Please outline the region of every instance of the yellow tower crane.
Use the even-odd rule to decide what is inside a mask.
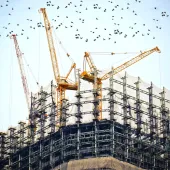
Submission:
[[[99,115],[98,118],[100,121],[102,118],[102,81],[108,79],[113,72],[114,75],[129,67],[130,66],[143,59],[154,52],[158,52],[159,53],[161,52],[159,48],[157,47],[156,47],[152,49],[147,51],[142,52],[137,56],[119,66],[110,71],[101,77],[98,77],[97,74],[97,69],[90,55],[92,53],[85,52],[84,59],[83,67],[83,71],[81,74],[81,78],[86,81],[91,82],[93,85],[94,90],[97,90],[98,92],[99,105],[98,106]],[[86,60],[90,68],[90,71],[86,71]],[[112,52],[113,53],[102,53],[108,55],[112,55],[117,54]],[[124,54],[128,54],[126,53],[121,53]]]
[[[55,48],[52,33],[52,28],[49,21],[46,10],[45,8],[41,8],[40,11],[43,15],[45,27],[48,43],[51,59],[53,70],[54,75],[57,85],[57,111],[58,109],[57,116],[60,121],[61,116],[62,116],[60,111],[62,107],[63,98],[64,100],[65,98],[65,91],[68,90],[77,90],[78,88],[78,84],[76,79],[76,75],[75,76],[75,81],[72,81],[68,79],[69,76],[73,69],[74,69],[74,74],[76,74],[76,68],[76,63],[73,62],[71,67],[66,77],[61,77],[60,74],[58,62]],[[69,57],[69,54],[66,55]],[[60,125],[61,127],[61,124]]]

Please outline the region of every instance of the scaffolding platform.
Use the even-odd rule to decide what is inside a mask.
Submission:
[[[106,161],[110,161],[109,165],[114,165],[114,161],[119,163],[120,167],[122,162],[127,162],[122,165],[131,168],[129,164],[136,166],[136,170],[140,169],[157,170],[170,170],[170,98],[167,96],[164,88],[159,94],[155,94],[155,89],[152,83],[145,89],[141,87],[139,79],[134,79],[133,85],[128,81],[126,73],[121,79],[116,79],[110,78],[109,84],[102,89],[103,96],[102,100],[103,104],[102,112],[103,116],[103,120],[98,120],[98,99],[96,93],[92,89],[80,90],[76,91],[75,99],[71,101],[64,99],[62,108],[58,110],[55,103],[56,87],[52,82],[47,89],[43,88],[36,95],[32,94],[31,99],[31,106],[29,118],[29,123],[19,122],[18,127],[14,128],[9,128],[7,133],[0,133],[0,169],[23,170],[48,170],[63,166],[67,164],[68,170],[72,170],[75,165],[73,162],[78,160],[77,164],[89,161],[89,166],[91,161],[93,165],[99,164],[104,166]],[[99,169],[114,169],[114,167],[97,167]],[[91,168],[86,166],[86,170],[96,169],[95,167]],[[60,118],[58,117],[57,113],[61,113]],[[79,169],[85,170],[85,166]],[[116,168],[119,170],[122,168]]]

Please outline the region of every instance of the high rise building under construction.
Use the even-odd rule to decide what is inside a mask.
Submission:
[[[96,67],[90,57],[90,53],[86,52],[84,57],[89,66],[90,72],[86,71],[85,66],[82,73],[75,69],[76,65],[73,63],[69,72],[65,77],[60,76],[52,36],[51,27],[45,9],[43,8],[39,10],[43,13],[44,20],[55,79],[56,83],[52,81],[47,87],[41,87],[40,91],[34,94],[32,93],[29,101],[25,78],[23,83],[28,104],[29,110],[29,122],[19,122],[18,127],[10,127],[6,133],[0,131],[0,169],[23,170],[48,170],[52,169],[59,170],[136,170],[144,169],[155,170],[170,170],[170,91],[165,88],[161,89],[156,87],[153,83],[147,84],[138,77],[134,77],[122,71],[128,67],[154,52],[160,52],[158,46],[152,49],[141,53],[137,56],[120,66],[100,76]],[[15,35],[13,37],[20,65],[22,57]],[[74,90],[76,95],[72,97],[72,100],[68,100],[65,96],[66,90]],[[68,77],[74,68],[75,70],[75,81],[68,80]],[[89,86],[89,82],[93,84],[93,90]],[[24,78],[24,73],[21,66],[21,74]]]

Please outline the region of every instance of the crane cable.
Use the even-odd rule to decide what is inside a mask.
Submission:
[[[90,54],[95,55],[109,55],[122,54],[136,54],[141,52],[127,52],[121,53],[107,52],[89,52]]]
[[[4,29],[1,34],[0,32],[1,37],[2,39],[2,36],[5,31]],[[5,42],[1,40],[2,43],[0,43],[0,48],[1,46],[1,45],[5,44],[3,43]]]
[[[90,55],[111,55],[120,54],[118,55],[123,54],[133,54],[142,53],[142,51],[138,52],[129,52],[121,53],[117,53],[111,54],[114,52],[89,52]],[[131,56],[129,56],[125,58],[116,62],[113,63],[115,64],[112,64],[112,66],[121,62],[128,59],[129,58],[131,58]],[[82,63],[84,63],[83,66],[84,64],[83,69],[84,70],[86,70],[85,61]],[[91,59],[92,61],[92,56]]]
[[[55,32],[55,35],[59,43],[63,50],[69,58],[69,56],[70,56],[67,51],[66,49],[59,38],[56,34]]]
[[[59,46],[61,46],[61,47],[66,54],[68,58],[69,58],[72,63],[75,63],[73,59],[71,58],[66,49],[63,45],[59,38],[56,34],[53,28],[52,30],[55,38],[55,42],[59,45],[57,45],[58,52],[59,50]],[[62,68],[63,71],[64,69],[61,61],[61,64],[60,64]],[[60,52],[59,55],[60,57]]]
[[[11,122],[12,124],[11,119],[12,104],[12,100],[13,86],[13,62],[12,47],[12,41],[11,43],[11,53],[10,68],[10,84],[9,82],[10,86],[10,88],[9,92],[10,90],[9,95],[9,125],[11,126],[12,125]]]
[[[114,63],[114,64],[118,64],[118,63],[128,59],[130,58],[134,58],[131,56],[129,56],[125,58]]]
[[[69,59],[70,59],[73,64],[74,62],[74,61],[70,56],[70,55],[64,46],[59,38],[56,34],[54,30],[53,30],[55,37],[55,41],[56,39],[59,43],[59,44],[63,50],[66,54]]]
[[[40,88],[39,83],[36,78],[31,69],[25,57],[23,55],[23,58],[30,72],[36,83],[38,87],[39,88]]]
[[[52,30],[53,27],[51,25],[51,28],[54,36],[55,44],[54,44],[57,49],[58,56],[60,61],[61,61],[60,48],[59,50],[59,45],[57,39],[56,33],[55,32],[53,28]],[[60,62],[59,66],[60,65],[62,69],[63,70],[64,70],[64,66],[63,68],[62,62]],[[60,74],[61,74],[61,73],[60,72]]]
[[[25,61],[24,57],[22,54],[23,61],[23,65],[25,72],[26,80],[27,78],[28,91],[29,99],[31,96],[30,97],[31,92],[30,94],[30,89],[34,89],[32,87],[32,84],[29,82],[31,82],[30,79],[29,68],[27,67],[25,67],[25,63],[27,65]]]
[[[115,64],[117,64],[124,61],[125,60],[129,59],[129,58],[134,58],[132,56],[129,56],[116,62],[115,62],[113,64],[110,65],[113,67],[115,66]],[[106,68],[100,71],[107,71],[108,70],[108,68]],[[110,69],[110,68],[109,69]]]
[[[161,67],[161,58],[160,57],[161,57],[159,53],[159,66],[160,79],[160,89],[162,84],[162,80]]]
[[[39,35],[39,39],[38,37],[39,43],[38,41],[39,47],[38,46],[39,49],[38,54],[39,52],[38,57],[38,82],[40,82],[40,69],[41,65],[40,61],[41,51],[40,46],[41,46],[40,42],[41,44],[41,37],[40,32],[41,34],[40,28],[42,27],[38,27]],[[39,12],[39,20],[41,23],[42,18],[41,20],[41,15]]]

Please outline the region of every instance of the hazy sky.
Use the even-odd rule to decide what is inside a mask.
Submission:
[[[19,35],[18,40],[20,48],[29,64],[31,69],[39,83],[44,86],[50,83],[53,78],[53,74],[46,36],[44,27],[37,27],[37,23],[43,22],[43,16],[37,11],[42,7],[46,7],[49,18],[54,29],[54,41],[60,40],[68,52],[77,64],[77,67],[82,69],[83,65],[83,56],[85,51],[96,52],[138,52],[158,46],[161,50],[161,54],[154,53],[136,64],[127,69],[128,73],[134,76],[139,76],[145,81],[149,83],[151,81],[159,87],[164,86],[170,90],[169,68],[170,20],[170,0],[143,0],[139,3],[134,0],[115,0],[111,1],[99,0],[83,0],[83,2],[75,0],[69,5],[70,1],[64,0],[51,0],[51,5],[47,6],[45,0],[9,0],[9,2],[2,0],[0,2],[0,92],[0,130],[6,130],[11,125],[16,125],[19,120],[25,120],[27,116],[27,107],[21,80],[19,68],[13,41],[8,36],[11,32]],[[97,67],[101,70],[107,69],[113,66],[119,65],[129,57],[134,57],[135,53],[130,55],[122,55],[106,56],[98,55],[92,57]],[[59,44],[56,49],[59,60],[61,75],[65,75],[72,64]],[[29,69],[25,63],[25,68],[29,84],[30,91],[36,92],[38,89],[32,75],[30,74]],[[80,34],[81,39],[76,39],[74,34]],[[113,34],[117,29],[123,34]],[[97,9],[94,9],[94,4],[98,4]],[[166,12],[163,17],[162,12]],[[96,38],[99,34],[101,38]],[[61,22],[63,26],[59,26]],[[84,41],[88,38],[88,42]],[[127,34],[126,38],[123,37]]]

